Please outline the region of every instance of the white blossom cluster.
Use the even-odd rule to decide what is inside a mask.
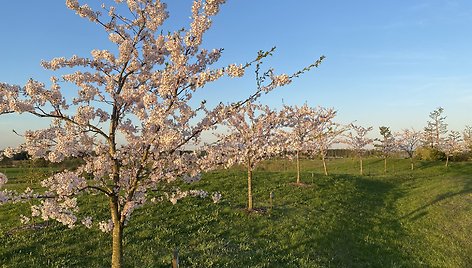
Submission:
[[[76,224],[77,218],[74,213],[78,211],[76,198],[64,198],[63,200],[59,201],[52,199],[47,199],[43,200],[39,206],[33,206],[32,209],[33,211],[32,216],[40,216],[44,220],[53,219],[71,228]]]
[[[177,201],[186,197],[194,197],[205,198],[208,196],[208,192],[207,192],[203,190],[191,190],[183,191],[179,189],[181,188],[176,188],[174,192],[169,193],[165,193],[166,198],[174,205],[178,202]]]
[[[46,179],[41,182],[41,186],[47,188],[52,192],[53,192],[59,197],[67,197],[72,196],[82,189],[86,188],[87,184],[85,179],[83,177],[79,177],[76,173],[66,170],[56,174]]]
[[[366,146],[372,144],[373,140],[373,139],[368,137],[367,134],[374,128],[370,127],[364,127],[352,124],[350,126],[350,130],[347,134],[345,140],[344,138],[343,143],[345,143],[359,155],[366,149]]]
[[[17,191],[13,190],[6,189],[0,190],[0,205],[7,203],[24,203],[32,199],[36,199],[40,197],[41,196],[37,193],[33,192],[32,188],[27,187],[23,192],[19,193]],[[3,184],[7,183],[7,178],[4,174],[1,174],[0,177],[3,175]],[[0,183],[0,189],[4,186]]]
[[[421,140],[421,133],[420,131],[416,131],[413,129],[404,129],[400,132],[395,134],[398,148],[406,152],[412,157],[413,157],[413,152],[415,151]]]
[[[244,69],[242,65],[238,66],[234,64],[228,66],[227,72],[230,77],[242,77],[244,74]]]
[[[0,173],[0,188],[2,188],[2,186],[8,182],[8,179],[6,175],[2,173]]]
[[[219,137],[219,141],[209,147],[209,154],[207,157],[212,159],[212,164],[218,163],[227,168],[235,164],[242,164],[252,169],[261,161],[275,155],[279,154],[283,149],[282,143],[280,141],[281,136],[276,131],[280,124],[280,117],[278,113],[272,110],[267,106],[248,103],[237,112],[232,115],[222,123],[227,127],[229,132],[226,134],[215,134]]]
[[[102,221],[98,223],[99,227],[99,228],[102,232],[107,233],[111,232],[113,230],[114,224],[112,220],[108,220],[110,221]]]
[[[9,196],[10,194],[4,190],[0,191],[0,204],[6,203],[9,199]],[[7,183],[8,181],[8,180],[7,176],[2,173],[0,173],[0,190],[2,189],[3,185]]]
[[[304,153],[308,153],[325,155],[327,151],[334,143],[338,142],[338,137],[345,130],[341,126],[333,121],[336,115],[336,111],[332,108],[317,107],[313,108],[305,104],[300,107],[296,106],[284,106],[281,113],[284,128],[282,129],[281,133],[285,138],[285,144],[288,151]],[[288,156],[292,156],[292,154],[288,154]]]
[[[222,197],[222,194],[218,192],[214,192],[211,197],[213,201],[213,203],[219,203]]]
[[[90,229],[92,226],[92,217],[89,216],[85,217],[84,220],[83,218],[81,222],[86,228]]]
[[[467,150],[467,144],[462,141],[464,141],[460,132],[452,130],[444,140],[441,145],[441,149],[443,150],[446,155],[447,159],[448,158],[453,155]]]

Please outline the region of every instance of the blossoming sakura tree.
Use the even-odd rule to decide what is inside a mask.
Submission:
[[[214,146],[212,152],[209,156],[215,161],[222,163],[228,168],[234,164],[240,164],[246,167],[247,172],[248,192],[248,196],[247,211],[253,211],[253,198],[252,189],[253,171],[257,164],[262,161],[281,152],[283,143],[280,136],[276,130],[280,125],[281,118],[277,112],[272,110],[268,107],[251,103],[248,103],[236,113],[233,113],[228,119],[224,121],[224,125],[228,127],[229,133],[216,135],[220,137],[218,141]]]
[[[325,159],[327,151],[331,145],[336,142],[336,138],[343,132],[342,128],[336,123],[333,120],[336,114],[335,110],[331,108],[326,108],[320,107],[314,108],[310,107],[306,104],[300,107],[296,106],[284,106],[282,113],[284,120],[283,125],[289,129],[283,132],[287,145],[287,150],[291,150],[295,152],[295,156],[297,171],[297,176],[296,183],[301,184],[300,175],[299,153],[310,153],[320,155],[323,161],[324,171],[326,175],[328,173]]]
[[[285,105],[281,113],[284,122],[283,124],[287,129],[280,132],[284,136],[286,143],[286,150],[289,152],[295,152],[296,167],[297,171],[296,183],[301,185],[300,172],[300,163],[299,161],[300,153],[306,153],[313,149],[313,136],[311,134],[316,126],[319,122],[319,115],[316,109],[308,106],[306,103],[301,107],[295,106],[289,106]]]
[[[471,151],[472,149],[472,126],[466,125],[464,130],[462,132],[463,138],[465,145],[466,152],[467,151]]]
[[[415,169],[414,168],[414,159],[413,161],[414,154],[416,150],[420,144],[422,138],[422,134],[421,131],[417,131],[413,129],[403,129],[402,131],[394,135],[397,137],[396,140],[397,147],[401,150],[407,153],[409,158],[410,158],[410,162],[411,170]]]
[[[204,100],[198,100],[194,94],[207,84],[224,76],[237,77],[243,76],[246,68],[256,64],[273,52],[259,52],[256,60],[243,65],[232,64],[221,68],[212,67],[222,54],[222,49],[207,50],[201,47],[204,33],[210,28],[212,16],[216,15],[225,0],[194,0],[192,7],[189,28],[170,32],[161,29],[164,22],[169,16],[164,2],[157,0],[116,0],[114,5],[102,5],[102,10],[98,11],[85,4],[81,5],[77,0],[66,0],[67,7],[102,28],[116,50],[91,50],[91,57],[73,56],[69,58],[56,58],[41,63],[44,68],[54,71],[70,67],[74,72],[57,77],[52,77],[50,86],[32,79],[23,86],[0,83],[0,114],[11,113],[28,113],[52,122],[48,128],[24,132],[25,142],[22,146],[33,158],[43,158],[53,162],[60,162],[69,157],[81,157],[85,163],[73,170],[63,170],[44,180],[41,185],[48,190],[42,193],[34,193],[30,190],[20,194],[4,190],[0,196],[2,202],[23,199],[39,199],[32,207],[32,216],[56,220],[70,227],[82,222],[86,227],[99,227],[104,231],[110,232],[112,237],[112,267],[121,267],[123,256],[123,231],[133,211],[150,200],[149,194],[158,184],[196,175],[202,170],[202,162],[197,153],[184,153],[185,146],[200,142],[202,132],[211,129],[218,123],[234,115],[240,107],[277,87],[290,83],[292,78],[319,65],[322,58],[293,75],[277,75],[271,70],[265,84],[255,89],[247,99],[225,105],[221,103],[209,108]],[[94,219],[94,211],[82,212],[79,219],[77,196],[98,193],[106,195],[110,215],[108,219]],[[178,198],[188,195],[206,195],[196,192],[167,195],[174,204]],[[67,93],[74,85],[77,90],[75,94]],[[126,10],[127,15],[119,14],[116,10]],[[7,149],[5,153],[10,154],[15,150]],[[7,182],[2,174],[1,183]]]
[[[359,158],[360,164],[360,175],[363,175],[363,164],[362,155],[365,151],[365,147],[372,144],[373,140],[366,135],[374,128],[370,127],[364,127],[352,124],[351,123],[349,133],[347,133],[346,137],[343,143],[345,143],[356,153]]]
[[[315,147],[314,153],[320,156],[323,164],[324,175],[328,176],[328,170],[326,161],[326,157],[329,149],[335,144],[340,143],[340,136],[347,128],[333,121],[337,113],[333,108],[320,108],[319,111],[320,117],[319,115],[320,120],[318,124],[312,134],[313,136]]]
[[[446,161],[445,166],[448,167],[450,157],[454,155],[455,154],[465,151],[466,146],[465,145],[461,136],[461,133],[457,131],[450,131],[450,132],[447,137],[443,142],[443,144],[441,144],[441,148],[445,154],[446,158]]]

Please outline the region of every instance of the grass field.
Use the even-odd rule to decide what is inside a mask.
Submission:
[[[203,180],[190,187],[221,192],[224,196],[220,203],[214,204],[209,200],[190,198],[182,200],[173,206],[168,202],[149,205],[136,211],[125,232],[125,267],[170,267],[172,251],[178,247],[181,267],[472,267],[472,163],[452,163],[448,169],[440,162],[418,162],[416,170],[410,172],[408,160],[401,159],[389,160],[389,173],[383,175],[383,161],[373,158],[365,162],[365,176],[359,176],[357,161],[350,159],[338,159],[327,162],[331,176],[322,175],[321,161],[302,160],[302,179],[304,186],[294,185],[295,177],[294,162],[275,160],[263,162],[254,174],[254,207],[264,208],[263,212],[247,213],[244,209],[246,202],[246,174],[237,168],[204,174]],[[82,226],[71,230],[55,222],[50,222],[43,228],[30,229],[20,226],[18,214],[28,215],[28,204],[8,205],[0,206],[0,267],[110,267],[110,237],[96,229],[89,230]],[[0,172],[8,173],[10,188],[23,189],[28,184],[38,182],[33,169],[0,168]],[[98,215],[106,216],[106,208],[98,196],[81,201],[85,210],[94,209]],[[269,202],[269,192],[275,195],[273,209]],[[42,169],[40,173],[43,177],[52,171]]]

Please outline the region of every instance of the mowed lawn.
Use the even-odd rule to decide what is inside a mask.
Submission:
[[[317,160],[303,160],[301,164],[303,186],[295,185],[295,163],[284,160],[271,160],[262,163],[254,174],[254,201],[258,211],[246,213],[246,175],[242,169],[235,168],[204,174],[202,181],[191,185],[180,185],[186,189],[191,188],[222,192],[224,198],[216,205],[209,199],[186,198],[174,205],[166,201],[143,207],[135,212],[125,231],[125,250],[124,259],[126,267],[170,267],[172,251],[178,247],[181,267],[472,267],[472,163],[453,163],[447,169],[442,162],[417,162],[415,171],[409,170],[409,161],[404,159],[389,160],[387,174],[383,174],[383,160],[372,158],[365,161],[365,176],[358,175],[358,162],[353,159],[337,159],[328,161],[329,176],[322,175],[322,163]],[[0,205],[0,267],[110,267],[110,237],[96,229],[89,230],[82,226],[69,229],[55,222],[25,226],[20,225],[18,214],[30,215],[29,204]],[[14,169],[0,168],[0,172],[8,173],[10,188],[23,189],[30,183],[39,186],[35,168]],[[101,196],[93,196],[79,200],[83,207],[79,214],[90,215],[90,210],[96,211],[94,219],[103,220],[107,215],[106,204]],[[40,169],[40,176],[46,176],[52,170]],[[269,198],[271,191],[274,197],[272,205]]]

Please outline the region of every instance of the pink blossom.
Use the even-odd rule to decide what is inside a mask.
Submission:
[[[73,172],[66,170],[65,171],[58,173],[51,177],[47,179],[42,181],[41,184],[44,188],[45,187],[58,194],[58,196],[70,196],[87,186],[87,184],[84,178],[79,176]]]
[[[99,228],[102,232],[107,233],[111,232],[113,229],[113,227],[114,225],[112,220],[108,220],[110,221],[102,221],[98,223],[99,227]]]
[[[30,222],[30,218],[27,217],[21,214],[20,215],[20,222],[23,224],[28,224]]]
[[[242,77],[244,74],[244,69],[241,64],[238,66],[234,64],[232,64],[228,66],[227,73],[230,77]]]
[[[90,229],[92,226],[92,218],[90,217],[86,217],[82,220],[82,224],[87,228]]]
[[[48,199],[41,201],[41,205],[39,207],[41,214],[41,218],[44,220],[52,219],[56,220],[61,223],[68,226],[69,228],[73,228],[77,218],[73,213],[78,210],[76,206],[77,204],[75,198],[65,198],[63,202],[59,202],[52,199]]]
[[[291,81],[288,75],[284,74],[276,76],[273,77],[273,83],[278,86],[284,86],[290,83],[291,83]]]
[[[19,151],[15,149],[10,147],[8,147],[4,149],[3,154],[4,156],[8,158],[11,158]]]
[[[3,185],[7,183],[8,180],[6,175],[2,173],[0,173],[0,187],[1,189]]]
[[[217,192],[214,192],[211,197],[213,201],[213,203],[219,203],[219,200],[220,202],[222,196],[221,193]]]

